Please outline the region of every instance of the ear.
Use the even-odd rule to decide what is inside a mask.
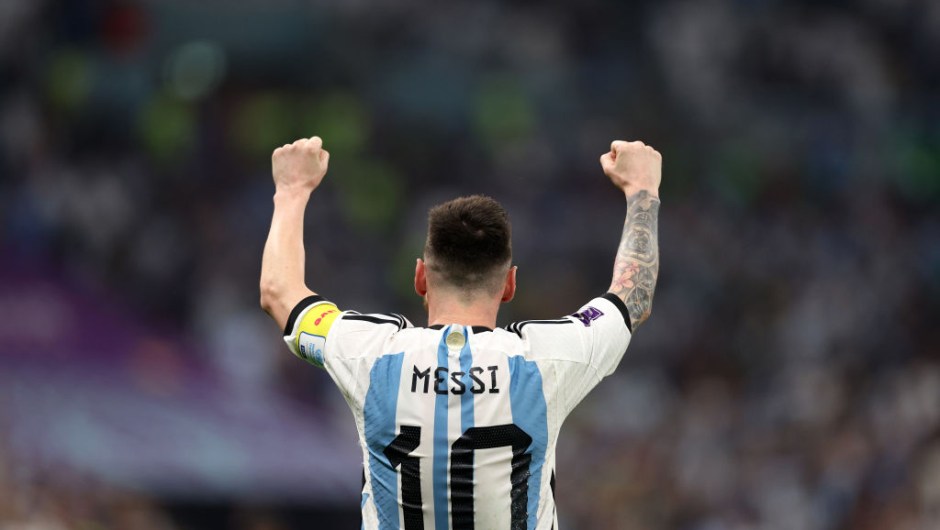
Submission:
[[[512,266],[507,273],[505,281],[503,293],[501,298],[501,302],[504,303],[511,301],[514,297],[516,289],[516,276],[517,268],[516,266]]]
[[[416,294],[421,297],[427,296],[427,287],[426,266],[422,259],[418,258],[416,262],[414,285]]]

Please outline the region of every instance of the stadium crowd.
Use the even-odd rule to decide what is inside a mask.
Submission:
[[[660,283],[651,321],[639,330],[620,368],[570,416],[559,446],[557,499],[565,528],[729,530],[924,530],[940,526],[940,263],[940,4],[928,0],[647,2],[628,8],[602,0],[576,3],[460,1],[250,2],[223,8],[217,3],[5,0],[0,9],[0,250],[6,258],[35,263],[71,283],[89,285],[140,321],[170,328],[196,345],[191,352],[240,393],[279,392],[343,423],[349,413],[323,373],[298,368],[258,307],[257,277],[271,209],[270,150],[301,135],[319,134],[332,154],[330,172],[307,212],[308,282],[344,309],[403,312],[417,325],[425,322],[410,283],[429,205],[458,194],[482,191],[504,202],[512,217],[520,288],[500,322],[565,315],[607,286],[625,207],[596,164],[611,138],[643,139],[664,153]],[[0,442],[0,529],[116,528],[187,529],[162,496],[82,478],[64,468],[38,473]],[[292,528],[273,516],[234,528]],[[358,499],[350,496],[348,509],[355,521]],[[17,428],[0,417],[0,431]]]

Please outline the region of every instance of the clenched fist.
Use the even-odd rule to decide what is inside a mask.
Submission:
[[[658,196],[658,191],[661,180],[661,172],[662,158],[659,152],[639,141],[627,142],[618,140],[611,143],[611,151],[600,156],[600,162],[604,172],[618,188],[622,189],[628,197],[640,191],[646,191],[653,196]]]
[[[322,148],[322,140],[317,135],[307,139],[301,139],[274,150],[272,157],[272,172],[276,189],[285,191],[294,190],[312,192],[320,183],[328,170],[329,153]]]

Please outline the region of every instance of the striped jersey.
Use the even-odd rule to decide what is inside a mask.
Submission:
[[[609,292],[585,304],[577,313],[559,319],[523,321],[498,329],[459,325],[416,327],[398,314],[364,314],[342,310],[316,294],[300,302],[290,314],[284,338],[294,355],[326,369],[353,411],[363,456],[364,478],[361,505],[363,528],[386,530],[552,529],[558,527],[553,493],[556,443],[564,418],[601,379],[614,371],[631,340],[629,319],[624,302]]]

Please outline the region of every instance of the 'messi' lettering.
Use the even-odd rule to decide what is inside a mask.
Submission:
[[[473,366],[467,371],[448,371],[447,367],[440,367],[419,369],[417,366],[413,366],[411,393],[422,393],[449,394],[461,395],[469,390],[472,394],[493,393],[499,393],[497,378],[498,366]],[[488,372],[489,376],[484,375]]]

